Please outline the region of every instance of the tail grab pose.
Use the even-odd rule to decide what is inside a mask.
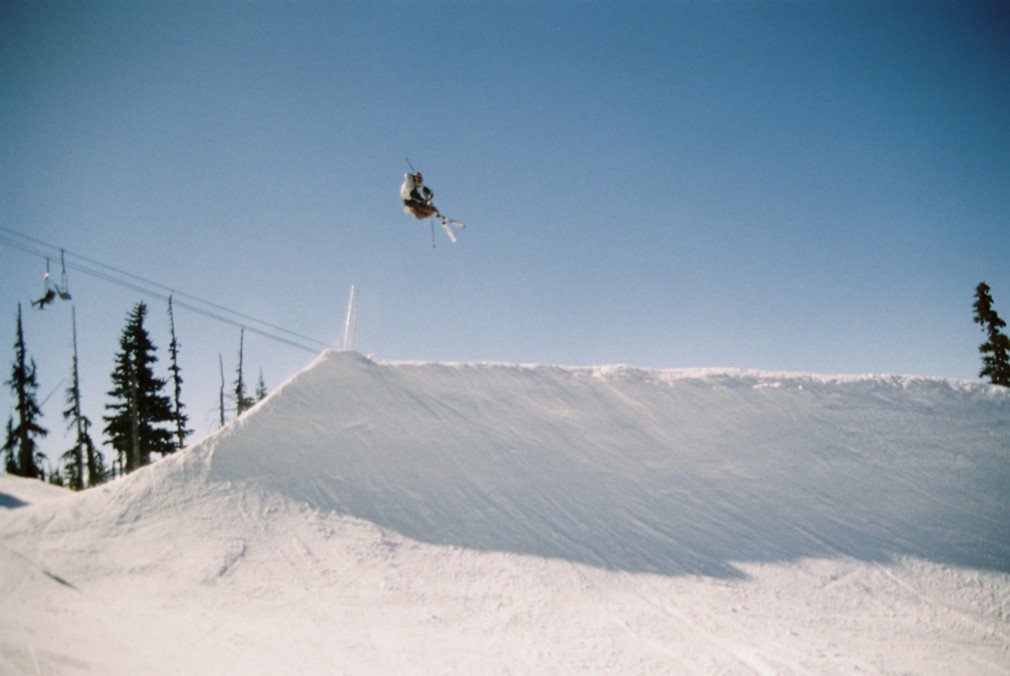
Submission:
[[[433,192],[423,184],[423,178],[421,172],[408,172],[403,175],[404,179],[400,189],[400,196],[404,206],[404,211],[413,215],[418,219],[437,217],[450,240],[455,243],[457,239],[451,227],[461,228],[465,227],[463,223],[455,219],[447,217],[440,213],[433,203]]]

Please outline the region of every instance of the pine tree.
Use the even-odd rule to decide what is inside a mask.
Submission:
[[[170,296],[168,307],[171,335],[171,341],[169,346],[170,362],[169,370],[171,374],[173,386],[173,408],[172,413],[175,430],[175,445],[180,449],[184,447],[186,438],[193,432],[187,428],[188,417],[184,412],[184,406],[181,401],[181,386],[183,381],[181,377],[181,370],[178,363],[178,356],[179,344],[176,336],[172,298]]]
[[[4,448],[8,455],[8,473],[30,478],[44,478],[42,463],[44,459],[35,439],[47,436],[47,430],[41,427],[38,422],[42,412],[36,401],[37,383],[35,361],[27,359],[23,328],[21,307],[19,303],[18,308],[17,331],[15,346],[15,357],[10,380],[6,381],[15,395],[16,403],[15,413],[19,423],[14,425],[12,416],[7,427],[7,437]]]
[[[266,397],[268,393],[265,383],[263,375],[262,368],[259,373],[259,377],[257,385],[255,392],[255,401],[258,402],[263,401]]]
[[[243,328],[240,334],[240,345],[237,374],[233,392],[236,408],[236,417],[240,416],[255,404],[255,401],[246,395],[246,388],[243,374],[244,330]]]
[[[219,391],[219,421],[220,427],[224,427],[226,423],[225,406],[225,381],[223,363],[223,357],[219,351],[220,388]]]
[[[81,400],[78,361],[76,323],[76,314],[75,309],[72,314],[73,338],[73,350],[71,383],[66,392],[66,401],[68,408],[63,411],[64,420],[68,422],[68,429],[76,431],[74,445],[63,454],[64,468],[66,475],[66,480],[72,490],[82,490],[86,484],[86,476],[85,451],[86,443],[84,439],[85,419],[81,411]]]
[[[981,282],[976,289],[976,300],[974,304],[975,315],[974,322],[981,325],[982,329],[987,334],[987,339],[978,349],[982,353],[983,367],[980,372],[980,377],[987,378],[992,384],[1010,387],[1010,339],[1001,331],[1006,325],[993,308],[993,301],[988,284]]]
[[[14,475],[17,473],[17,465],[15,451],[17,446],[16,442],[17,438],[14,433],[13,422],[13,417],[9,417],[6,427],[5,443],[3,447],[5,472]]]
[[[80,490],[87,485],[92,486],[102,483],[105,478],[104,458],[95,446],[90,435],[91,421],[82,414],[77,342],[76,313],[75,308],[72,314],[73,328],[73,354],[71,383],[66,392],[66,401],[68,408],[63,411],[63,416],[67,423],[68,429],[75,432],[74,446],[65,452],[63,456],[66,479],[71,489]]]
[[[129,473],[149,463],[151,453],[169,454],[175,450],[170,430],[159,426],[173,422],[170,399],[161,393],[167,382],[154,376],[152,365],[157,362],[156,350],[144,326],[147,309],[146,303],[139,302],[129,316],[122,333],[120,347],[112,380],[113,388],[108,394],[115,400],[105,407],[112,413],[103,418],[107,424],[104,431],[111,445],[119,453],[121,465]]]

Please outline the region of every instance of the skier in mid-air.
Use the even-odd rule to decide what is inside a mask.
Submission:
[[[406,172],[404,176],[404,180],[400,190],[401,198],[404,203],[405,210],[420,219],[432,216],[437,212],[432,203],[434,194],[427,186],[423,185],[423,178],[421,172]]]
[[[455,243],[457,239],[450,226],[461,228],[466,227],[460,221],[447,217],[440,213],[433,203],[434,192],[423,184],[422,173],[415,171],[404,173],[404,179],[400,189],[400,196],[404,206],[404,211],[413,215],[418,219],[437,217],[450,240]]]

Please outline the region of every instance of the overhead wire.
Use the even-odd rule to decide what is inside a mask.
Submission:
[[[107,264],[81,255],[5,227],[0,226],[0,232],[8,234],[30,243],[33,247],[0,234],[0,243],[37,257],[48,260],[56,254],[45,254],[34,247],[39,246],[59,252],[88,264],[77,263],[72,260],[66,262],[66,267],[107,282],[165,302],[172,296],[175,305],[214,320],[244,329],[268,339],[299,349],[316,354],[320,348],[332,348],[331,344],[293,331],[185,292],[181,291]],[[175,297],[185,298],[192,302],[180,301]],[[309,347],[312,343],[319,347]]]
[[[6,232],[36,244],[61,252],[85,262],[163,290],[174,296],[181,296],[202,304],[275,330],[324,347],[332,347],[329,343],[307,336],[303,335],[281,326],[276,325],[240,312],[227,307],[168,286],[82,255],[1,226],[0,231]]]

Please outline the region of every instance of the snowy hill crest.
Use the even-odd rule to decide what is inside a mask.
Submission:
[[[737,575],[736,561],[787,561],[808,557],[841,555],[875,562],[906,555],[938,562],[1010,571],[1010,519],[1004,487],[1010,484],[1010,398],[993,388],[939,380],[888,377],[842,378],[746,372],[641,370],[624,367],[576,368],[490,364],[377,363],[353,353],[329,352],[214,443],[209,480],[252,484],[321,510],[356,516],[425,543],[557,558],[612,569],[670,574]]]

